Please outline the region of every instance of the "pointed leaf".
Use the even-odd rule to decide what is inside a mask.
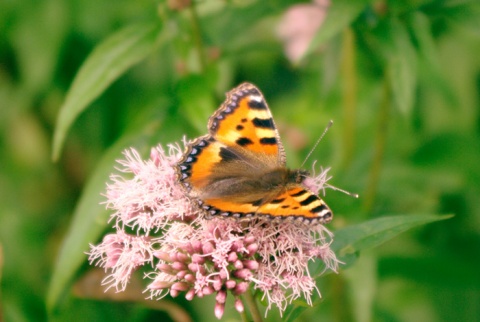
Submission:
[[[180,80],[177,86],[177,93],[181,110],[185,112],[185,116],[199,133],[204,133],[206,129],[206,122],[217,106],[211,91],[212,86],[208,77],[193,74]]]
[[[283,322],[292,322],[297,321],[299,316],[305,311],[308,309],[311,309],[311,306],[302,299],[300,298],[301,299],[295,300],[292,304],[292,305],[287,306],[286,310],[285,310]]]
[[[394,19],[391,25],[390,35],[392,44],[393,45],[387,57],[388,60],[390,81],[393,97],[395,104],[400,111],[406,115],[410,114],[413,108],[415,95],[417,74],[417,54],[409,35],[404,25]]]
[[[335,238],[332,244],[332,248],[336,253],[340,260],[350,255],[362,250],[375,247],[391,239],[399,234],[417,226],[433,222],[447,219],[452,217],[452,215],[445,215],[441,216],[433,215],[403,215],[401,216],[391,216],[374,219],[360,224],[347,227],[339,230],[335,232]]]
[[[134,64],[142,60],[151,52],[154,47],[160,28],[158,24],[149,23],[131,26],[121,30],[107,39],[94,50],[87,59],[76,76],[67,95],[64,103],[60,110],[56,125],[53,142],[53,149],[52,156],[54,160],[58,159],[67,133],[74,121],[79,115],[96,98],[114,81]]]
[[[411,15],[409,20],[410,26],[410,31],[413,35],[418,48],[419,68],[419,78],[431,86],[436,87],[436,92],[442,95],[449,105],[453,107],[460,104],[456,95],[460,94],[455,92],[455,91],[451,84],[451,80],[447,79],[444,73],[445,69],[441,62],[440,55],[432,29],[431,23],[428,17],[424,13],[417,11]]]
[[[335,237],[331,247],[339,259],[344,263],[343,268],[347,267],[353,263],[357,258],[356,253],[362,250],[375,247],[391,239],[399,234],[417,226],[433,222],[447,219],[453,217],[452,215],[437,216],[435,215],[405,215],[403,216],[393,216],[378,218],[357,225],[353,225],[339,230],[335,232]],[[294,321],[306,308],[301,305],[296,304],[290,306],[285,315],[286,321]],[[321,274],[316,273],[321,265],[317,265],[317,267],[311,271],[314,277]]]

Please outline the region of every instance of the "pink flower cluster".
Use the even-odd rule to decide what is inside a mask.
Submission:
[[[324,22],[327,15],[330,4],[330,0],[313,0],[312,3],[307,3],[297,4],[289,8],[285,13],[280,23],[279,23],[277,32],[280,39],[283,41],[286,55],[289,60],[294,63],[298,63],[307,52],[316,34]]]
[[[111,175],[112,183],[107,186],[107,207],[114,210],[112,218],[116,232],[105,236],[100,245],[91,245],[89,261],[104,268],[110,272],[103,282],[108,288],[115,287],[117,291],[123,291],[133,273],[142,266],[153,267],[144,277],[150,281],[147,287],[151,299],[158,299],[170,294],[173,298],[183,293],[187,300],[210,295],[215,296],[216,302],[214,312],[218,319],[223,315],[227,294],[235,297],[235,309],[241,313],[244,308],[239,296],[251,289],[261,290],[267,304],[267,311],[274,304],[283,312],[288,304],[302,295],[310,305],[313,291],[317,290],[314,279],[309,275],[308,264],[310,260],[321,259],[326,268],[336,271],[338,262],[329,246],[333,235],[322,225],[307,226],[289,222],[274,222],[260,218],[245,222],[229,218],[217,218],[207,219],[194,206],[176,180],[175,165],[181,156],[181,148],[177,145],[169,145],[168,153],[160,146],[152,149],[150,158],[144,162],[134,149],[125,152],[125,160],[119,161],[123,175]],[[310,180],[309,185],[324,184],[326,176],[324,171],[318,178]]]

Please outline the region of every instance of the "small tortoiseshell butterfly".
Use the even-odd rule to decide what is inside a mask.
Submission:
[[[207,217],[218,216],[245,218],[264,216],[274,219],[281,218],[303,222],[328,223],[332,218],[332,212],[322,199],[315,195],[302,184],[309,172],[302,170],[291,170],[287,168],[284,149],[270,111],[262,94],[256,86],[248,83],[243,83],[226,94],[227,98],[217,111],[210,117],[208,124],[209,133],[196,139],[188,145],[187,149],[177,166],[178,180],[192,199],[196,200],[200,209],[204,211]]]

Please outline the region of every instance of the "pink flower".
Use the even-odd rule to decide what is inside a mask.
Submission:
[[[299,61],[307,51],[316,33],[321,26],[326,16],[330,1],[326,0],[315,0],[313,4],[301,4],[290,7],[284,15],[283,18],[278,27],[278,34],[280,38],[284,43],[285,50],[286,54],[290,61],[295,62]]]
[[[107,185],[107,207],[115,211],[112,215],[118,229],[130,228],[138,232],[142,231],[147,234],[151,231],[157,231],[167,225],[171,220],[188,218],[195,215],[189,202],[175,180],[176,176],[174,166],[181,154],[180,146],[170,144],[168,156],[161,146],[151,150],[150,160],[142,161],[137,151],[133,149],[124,152],[126,159],[117,161],[122,167],[117,170],[125,173],[131,173],[135,176],[131,179],[126,179],[119,175],[111,175],[112,183]]]
[[[308,263],[319,258],[329,270],[337,271],[338,261],[329,246],[333,236],[323,225],[303,225],[287,221],[274,223],[266,218],[258,218],[247,222],[223,217],[207,219],[193,205],[176,179],[175,166],[182,154],[179,145],[170,145],[167,152],[160,146],[153,148],[149,159],[144,161],[134,149],[125,152],[125,160],[118,161],[125,176],[111,175],[112,183],[107,185],[107,207],[113,210],[112,219],[117,233],[107,235],[99,245],[92,245],[89,255],[90,262],[105,268],[110,273],[103,282],[109,288],[114,286],[118,292],[124,290],[133,272],[142,266],[151,267],[144,277],[150,280],[146,289],[151,299],[159,299],[169,294],[173,297],[183,294],[188,301],[196,297],[215,296],[216,303],[214,311],[216,317],[221,318],[225,309],[226,298],[232,295],[235,299],[235,310],[243,312],[243,304],[239,297],[251,288],[260,290],[266,300],[268,310],[275,304],[282,313],[293,300],[303,296],[310,305],[313,292],[318,290],[308,270]],[[308,187],[318,192],[327,183],[326,170],[317,177],[308,179]]]
[[[124,291],[132,273],[139,267],[152,260],[153,252],[150,241],[148,237],[140,236],[140,237],[129,235],[120,230],[115,234],[110,234],[105,236],[102,243],[97,246],[91,246],[89,261],[97,260],[97,265],[102,266],[106,269],[110,269],[112,272],[103,282],[104,285],[108,285],[107,289],[115,287],[117,291]]]
[[[325,169],[325,171],[322,167],[319,176],[315,175],[315,163],[317,162],[314,162],[312,167],[313,171],[312,170],[313,175],[305,178],[303,182],[302,183],[311,191],[315,194],[319,194],[321,190],[325,196],[325,188],[336,188],[326,183],[333,177],[327,175],[330,168]]]

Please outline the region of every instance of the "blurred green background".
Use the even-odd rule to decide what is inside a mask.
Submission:
[[[10,321],[87,321],[170,321],[178,309],[197,322],[214,320],[212,299],[189,301],[178,299],[159,302],[144,301],[141,285],[123,295],[106,295],[87,261],[88,242],[96,243],[107,226],[108,215],[100,204],[107,179],[123,149],[131,145],[148,155],[149,146],[180,141],[184,134],[191,138],[205,133],[208,117],[224,99],[224,93],[245,80],[258,85],[268,101],[286,148],[289,167],[298,167],[330,119],[335,123],[307,163],[331,167],[331,184],[361,194],[358,200],[329,189],[325,199],[336,215],[329,228],[333,230],[379,216],[418,214],[455,214],[453,218],[409,231],[373,250],[364,251],[352,266],[318,280],[323,299],[299,316],[298,321],[480,321],[480,35],[480,5],[479,1],[318,1],[196,1],[26,0],[0,1],[0,236],[1,320]],[[241,319],[228,304],[224,319]],[[266,320],[277,321],[279,313],[273,309]]]

